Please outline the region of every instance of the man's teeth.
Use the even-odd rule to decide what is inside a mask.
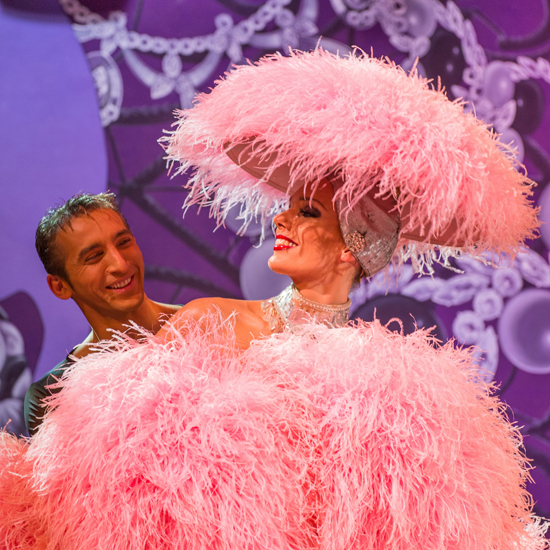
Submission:
[[[128,285],[131,281],[131,277],[129,277],[129,278],[118,283],[113,284],[108,287],[112,289],[117,289],[122,288]]]
[[[278,247],[284,246],[285,247],[295,247],[298,245],[285,239],[277,238],[276,241],[275,246]]]

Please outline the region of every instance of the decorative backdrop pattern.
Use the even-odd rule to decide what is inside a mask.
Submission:
[[[455,338],[459,344],[476,346],[481,376],[495,381],[513,416],[523,428],[527,452],[535,465],[533,491],[537,514],[550,516],[550,308],[550,136],[546,106],[550,91],[550,0],[498,3],[488,0],[242,0],[86,0],[59,0],[86,54],[97,92],[99,109],[108,149],[109,171],[107,187],[117,194],[145,256],[147,293],[158,300],[180,303],[205,295],[253,298],[274,296],[288,281],[267,271],[265,261],[273,244],[269,239],[259,247],[259,227],[252,225],[239,237],[238,211],[218,231],[206,213],[191,209],[182,220],[183,178],[170,179],[157,140],[173,121],[174,108],[190,108],[196,93],[208,91],[218,77],[234,65],[254,61],[266,53],[319,47],[346,56],[355,45],[378,56],[387,55],[408,70],[413,68],[445,87],[450,98],[460,99],[516,149],[516,159],[525,165],[531,178],[538,183],[534,198],[541,210],[542,238],[530,243],[512,266],[504,260],[498,269],[466,258],[455,261],[456,272],[437,270],[433,277],[416,278],[409,265],[386,285],[379,276],[362,284],[353,294],[354,315],[370,320],[375,311],[384,323],[397,316],[402,318],[406,332],[417,326],[433,326],[440,339]]]

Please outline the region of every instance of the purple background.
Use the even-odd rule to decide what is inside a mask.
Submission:
[[[33,248],[34,231],[41,216],[50,206],[78,192],[114,191],[143,251],[147,267],[146,292],[158,301],[182,303],[204,295],[251,297],[251,293],[274,295],[287,281],[267,275],[264,262],[265,248],[254,249],[258,235],[235,236],[235,223],[216,230],[206,211],[190,210],[182,220],[184,176],[169,179],[157,139],[171,126],[173,109],[189,106],[191,95],[149,86],[146,75],[162,75],[164,53],[155,53],[142,35],[178,39],[212,34],[222,13],[235,24],[251,17],[267,3],[263,0],[173,0],[83,1],[88,9],[66,14],[54,0],[3,0],[0,4],[0,216],[0,303],[23,335],[34,379],[51,369],[87,333],[88,327],[74,304],[56,300],[47,289],[44,272]],[[351,44],[380,56],[386,55],[407,67],[406,54],[391,35],[395,31],[378,23],[366,28],[355,28],[348,17],[351,12],[364,13],[382,3],[371,0],[294,0],[285,4],[285,11],[243,41],[241,57],[237,46],[222,48],[217,56],[200,53],[176,56],[185,71],[199,72],[195,89],[205,92],[233,62],[242,62],[288,46],[311,50],[322,36],[322,47],[345,54]],[[522,307],[522,294],[503,298],[504,314],[485,321],[484,327],[502,336],[506,319],[525,318],[535,329],[523,335],[518,328],[497,350],[494,379],[524,434],[527,452],[536,465],[533,490],[538,514],[550,516],[550,375],[550,301],[548,310]],[[457,0],[463,19],[471,21],[489,63],[496,60],[516,62],[519,56],[549,59],[550,29],[548,3],[542,0],[500,3],[489,0]],[[521,140],[530,177],[538,182],[534,200],[542,207],[541,219],[550,221],[549,96],[548,78],[530,78],[514,83],[501,73],[486,78],[481,94],[495,102],[513,100],[516,110],[511,126]],[[468,88],[463,78],[467,63],[462,41],[435,21],[435,4],[427,0],[402,0],[406,36],[429,38],[427,50],[420,56],[421,71],[434,80],[439,77],[453,99],[453,85]],[[452,337],[457,313],[474,309],[472,298],[458,297],[454,305],[446,306],[440,299],[422,300],[398,284],[387,296],[364,285],[355,299],[356,312],[367,319],[375,306],[382,321],[398,313],[406,322],[412,313],[418,325],[435,326],[441,338]],[[523,278],[523,292],[537,287],[550,296],[547,267],[550,230],[543,228],[543,238],[529,244],[541,259],[539,276]],[[108,20],[112,11],[123,12],[127,18],[112,41],[89,38],[86,32],[106,27],[84,25],[92,13]],[[529,372],[502,347],[523,353],[538,349],[540,366]],[[122,31],[137,31],[145,47],[122,46]],[[442,284],[456,275],[438,270],[436,277]],[[102,62],[111,72],[97,68],[98,50],[103,52]],[[145,74],[132,70],[132,55]],[[110,122],[105,120],[108,101],[112,104]],[[478,112],[484,112],[481,100],[475,102]]]

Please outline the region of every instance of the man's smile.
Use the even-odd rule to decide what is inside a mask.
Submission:
[[[134,275],[131,276],[126,278],[118,281],[106,287],[109,289],[116,289],[116,290],[125,288],[126,287],[130,286],[134,278]]]

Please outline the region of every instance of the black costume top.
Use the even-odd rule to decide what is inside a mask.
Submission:
[[[65,370],[76,361],[70,356],[74,352],[73,348],[66,358],[50,371],[37,381],[31,384],[25,396],[24,403],[24,414],[25,424],[30,436],[35,435],[42,422],[47,409],[47,404],[43,401],[46,397],[58,393],[61,389],[61,387],[52,388],[51,385],[55,384],[62,376]]]

